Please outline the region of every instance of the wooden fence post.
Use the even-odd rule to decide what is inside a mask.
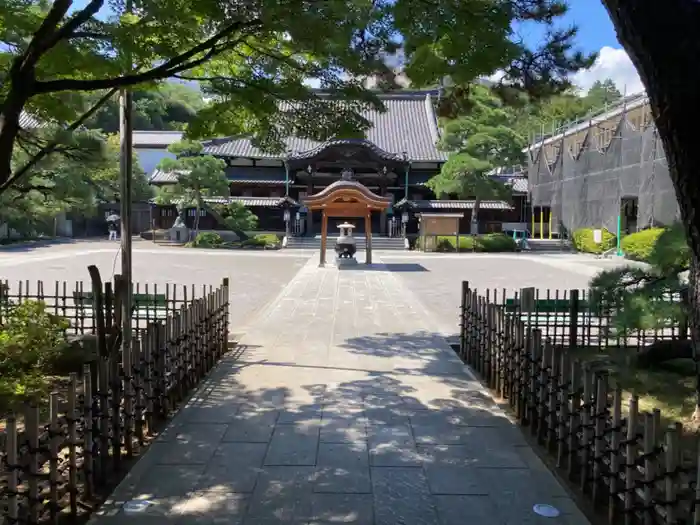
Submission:
[[[636,475],[637,470],[636,465],[637,420],[638,418],[638,398],[634,395],[629,402],[629,409],[627,429],[626,444],[625,486],[624,519],[625,525],[635,525],[635,520],[634,511]]]
[[[655,477],[655,459],[653,456],[655,449],[653,418],[652,414],[648,413],[644,413],[643,443],[644,461],[644,487],[643,491],[644,499],[644,506],[643,521],[644,525],[653,525],[654,521],[653,488],[653,484]]]
[[[78,476],[77,450],[76,450],[78,437],[77,432],[77,374],[71,373],[69,377],[70,381],[67,396],[67,413],[66,418],[67,422],[68,456],[68,486],[70,509],[71,516],[77,516]],[[86,419],[84,422],[84,427],[91,425],[91,421]],[[84,398],[87,399],[87,394]]]
[[[666,505],[665,504],[666,518],[665,520],[667,525],[672,525],[676,523],[675,514],[676,488],[675,472],[679,465],[677,459],[679,444],[678,435],[675,428],[672,427],[666,430],[665,439],[665,467],[666,473],[664,490]]]
[[[580,311],[579,306],[579,289],[571,289],[569,295],[570,299],[569,306],[569,329],[568,346],[570,350],[575,350],[578,346],[578,320]]]
[[[570,387],[571,369],[568,356],[565,352],[560,352],[559,377],[559,414],[557,436],[558,443],[557,450],[557,467],[562,468],[567,464],[567,443],[568,434],[570,399],[569,400]]]
[[[604,472],[603,464],[606,447],[606,441],[605,426],[607,411],[608,379],[607,374],[598,374],[596,377],[596,390],[594,420],[594,452],[593,475],[593,503],[595,507],[602,502],[602,491],[604,487],[604,482],[603,478]]]
[[[225,349],[228,347],[229,337],[229,322],[230,318],[229,309],[230,302],[229,287],[229,278],[227,277],[223,279],[222,285],[224,290],[225,310],[224,338]]]
[[[49,400],[49,430],[48,434],[49,442],[49,499],[50,521],[55,525],[58,523],[59,511],[59,496],[58,492],[59,484],[59,456],[61,445],[63,441],[62,437],[61,428],[59,424],[59,396],[58,392],[51,392]]]
[[[37,525],[39,518],[39,505],[41,501],[39,487],[39,408],[30,404],[27,408],[25,419],[25,430],[28,442],[28,464],[27,468],[28,482],[27,504],[28,506],[28,521],[29,525]]]
[[[547,429],[548,417],[549,395],[550,384],[551,378],[548,366],[551,359],[552,348],[549,340],[546,340],[542,348],[542,352],[538,361],[539,373],[537,400],[538,405],[537,416],[537,441],[541,444],[545,444]]]
[[[466,352],[466,331],[467,323],[466,319],[467,315],[467,303],[469,291],[469,286],[468,281],[462,281],[460,311],[460,356],[464,359]]]
[[[529,376],[530,382],[528,394],[528,422],[530,426],[531,435],[535,436],[537,431],[538,409],[538,404],[540,371],[539,369],[542,350],[541,331],[537,329],[531,330],[531,340],[529,362],[530,373]]]
[[[588,482],[591,476],[591,460],[592,428],[594,424],[591,420],[591,415],[593,411],[593,399],[594,395],[592,390],[594,378],[589,365],[585,363],[582,370],[583,394],[581,408],[581,419],[580,423],[582,430],[581,450],[582,454],[581,462],[580,489],[584,494],[587,492]]]
[[[94,491],[94,450],[93,431],[95,418],[93,412],[93,405],[94,401],[93,394],[93,382],[92,369],[91,365],[87,364],[83,368],[83,387],[84,393],[83,416],[84,420],[83,439],[83,470],[85,482],[86,498],[92,498]],[[97,362],[99,363],[99,357]]]
[[[619,504],[620,458],[622,435],[622,389],[618,386],[614,389],[612,409],[613,413],[612,424],[611,444],[610,449],[609,472],[610,476],[608,506],[608,520],[611,525],[615,525],[617,518],[617,510]]]
[[[10,415],[7,420],[7,437],[5,443],[6,461],[5,465],[8,470],[7,481],[7,517],[8,525],[18,523],[19,513],[19,497],[18,490],[20,465],[18,459],[17,421],[15,415]]]
[[[582,368],[580,362],[575,359],[571,362],[571,408],[569,416],[568,441],[569,456],[568,467],[568,471],[569,479],[573,481],[582,469],[581,464],[581,448],[578,433],[580,426],[581,418],[580,414],[581,400],[581,388]]]

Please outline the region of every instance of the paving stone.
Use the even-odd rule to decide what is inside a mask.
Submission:
[[[337,443],[333,444],[323,443],[319,445],[314,492],[333,493],[367,493],[371,492],[368,449],[365,442],[356,442],[352,443]]]
[[[320,427],[316,424],[308,426],[298,425],[281,425],[277,424],[271,439],[265,461],[265,465],[315,465],[319,439]]]
[[[268,443],[272,436],[275,424],[278,418],[278,411],[274,410],[262,410],[258,411],[246,410],[236,415],[232,423],[228,425],[222,439],[223,442],[245,442]]]
[[[371,425],[368,430],[368,439],[370,455],[370,463],[372,466],[395,467],[401,467],[420,466],[422,460],[418,453],[414,439],[409,425],[393,426],[383,426]]]
[[[222,443],[218,447],[202,475],[199,479],[195,488],[200,491],[211,491],[231,493],[245,493],[252,492],[261,469],[267,450],[267,443]]]
[[[193,490],[205,468],[205,465],[156,465],[144,463],[143,467],[135,468],[132,475],[128,476],[113,494],[113,499],[125,501],[145,497],[149,499],[154,498],[183,497]]]
[[[184,423],[216,423],[220,424],[232,422],[239,409],[240,404],[227,401],[216,403],[205,400],[203,403],[190,407],[189,406],[182,419]]]
[[[364,419],[359,420],[349,419],[336,419],[326,420],[324,419],[321,424],[320,439],[321,443],[345,443],[364,442],[367,438],[367,431],[364,423]]]
[[[245,521],[246,525],[281,523],[306,523],[312,518],[312,490],[314,475],[314,467],[285,466],[283,467],[266,467],[260,475],[254,491],[251,497]]]
[[[440,525],[464,525],[468,524],[483,525],[504,525],[502,520],[496,511],[496,506],[492,500],[486,496],[464,495],[439,495],[435,497],[439,518]]]
[[[312,404],[305,406],[280,410],[279,417],[277,421],[278,424],[305,423],[320,423],[322,412],[322,404]]]
[[[165,430],[157,439],[158,442],[172,442],[185,444],[194,442],[216,444],[221,440],[227,428],[226,423],[206,423],[202,424],[188,423],[181,422],[176,424],[169,425]]]
[[[201,491],[189,494],[186,499],[177,505],[176,510],[180,516],[176,525],[208,525],[212,523],[218,525],[242,525],[248,507],[249,495],[220,492]]]
[[[374,525],[373,499],[371,494],[314,494],[312,497],[312,518],[308,525],[333,525],[342,524],[365,525]]]
[[[540,522],[531,510],[534,503],[551,503],[562,510],[562,518],[548,523],[583,525],[587,522],[542,462],[538,461],[521,435],[478,382],[474,381],[442,337],[446,324],[456,327],[454,311],[459,298],[453,275],[424,272],[424,279],[446,279],[433,293],[436,299],[457,297],[457,303],[441,313],[437,322],[420,300],[406,289],[405,279],[378,263],[369,271],[339,271],[333,268],[318,268],[316,259],[310,260],[272,303],[260,310],[241,341],[239,361],[224,359],[190,401],[113,495],[124,501],[145,494],[159,502],[160,511],[129,520],[138,525],[183,525],[208,522],[234,524],[257,525],[288,523],[307,525],[350,523],[381,525],[499,525]],[[103,525],[124,523],[105,516]],[[163,465],[163,461],[194,464]]]
[[[435,525],[439,523],[434,500],[430,494],[426,478],[421,468],[372,468],[371,472],[375,511],[375,525],[394,525],[400,523],[404,525]]]

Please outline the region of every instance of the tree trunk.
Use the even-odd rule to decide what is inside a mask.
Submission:
[[[696,384],[696,404],[693,415],[693,420],[700,423],[700,259],[693,256],[689,273],[688,306],[688,324],[693,352],[693,358],[695,366]]]
[[[196,213],[193,228],[194,232],[193,241],[197,237],[199,228],[200,214],[201,206],[200,199],[197,199],[196,206]]]
[[[475,199],[471,214],[470,227],[470,235],[478,235],[479,231],[479,227],[478,217],[480,206],[481,199],[477,197]]]
[[[700,3],[688,0],[602,0],[610,15],[619,39],[635,65],[646,88],[659,137],[662,141],[687,238],[693,257],[689,277],[688,318],[696,365],[697,389],[700,395],[700,366],[698,351],[700,340],[700,178],[700,148],[696,146],[698,124],[700,120],[700,99],[697,95],[697,87],[700,83],[700,70],[697,66],[697,58],[700,54],[700,37],[696,31],[700,22]],[[700,399],[699,395],[694,416],[700,420]]]

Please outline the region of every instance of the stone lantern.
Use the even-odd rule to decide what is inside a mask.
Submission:
[[[335,249],[338,259],[353,259],[356,252],[356,240],[353,236],[354,225],[346,222],[338,226],[340,230],[340,234],[336,242]]]

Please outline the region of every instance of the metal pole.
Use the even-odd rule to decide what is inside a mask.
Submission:
[[[120,90],[119,102],[120,110],[120,155],[121,197],[120,201],[121,229],[121,274],[126,284],[126,292],[123,300],[124,310],[122,314],[122,346],[125,355],[129,355],[129,350],[131,346],[132,293],[132,179],[133,165],[132,161],[133,155],[132,117],[133,99],[129,89]],[[126,0],[126,12],[131,12],[133,8],[132,0]]]

